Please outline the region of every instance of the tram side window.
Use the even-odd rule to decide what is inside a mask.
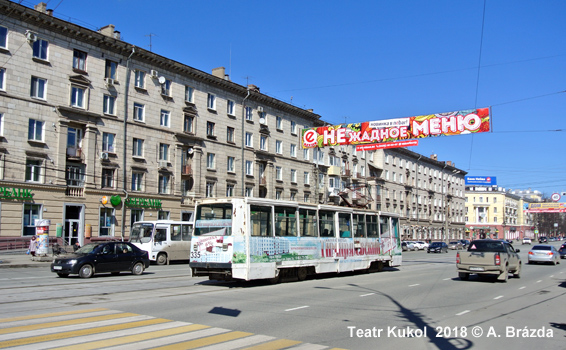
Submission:
[[[351,232],[351,218],[349,213],[339,213],[339,225],[340,237],[343,238],[350,238],[352,237]]]
[[[316,220],[316,211],[314,210],[300,209],[299,212],[300,231],[302,237],[318,237],[317,231]]]
[[[319,212],[319,224],[320,236],[323,237],[334,237],[334,212],[320,211]]]
[[[393,230],[393,236],[397,238],[399,237],[398,226],[398,218],[391,218],[391,222]]]
[[[353,223],[352,227],[354,232],[354,237],[363,238],[366,236],[365,215],[363,214],[354,214],[353,217]]]
[[[296,209],[287,207],[274,207],[275,215],[275,236],[297,236],[296,213]]]
[[[381,215],[379,219],[381,236],[383,238],[387,238],[391,237],[391,233],[389,229],[389,221],[387,217],[381,217]]]
[[[366,218],[367,233],[367,237],[372,238],[378,238],[379,236],[379,232],[378,228],[377,219],[378,217],[375,215],[367,215]]]
[[[171,241],[182,241],[181,226],[180,224],[175,224],[170,226],[172,227],[170,228],[171,232]]]
[[[272,226],[271,217],[271,207],[259,206],[250,206],[251,220],[251,236],[273,237],[271,230]]]

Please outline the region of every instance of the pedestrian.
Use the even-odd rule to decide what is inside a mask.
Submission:
[[[38,237],[34,235],[30,241],[30,243],[28,251],[31,256],[35,256],[35,255],[37,248],[38,243],[37,238]]]
[[[76,251],[81,248],[80,243],[78,241],[74,244],[73,248],[75,252]]]

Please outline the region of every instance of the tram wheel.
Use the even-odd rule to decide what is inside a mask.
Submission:
[[[308,269],[305,267],[299,267],[297,270],[297,277],[299,281],[302,281],[306,279],[308,275]]]

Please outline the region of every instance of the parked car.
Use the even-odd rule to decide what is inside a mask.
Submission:
[[[532,243],[531,238],[525,237],[524,237],[522,241],[522,243],[523,245],[528,244],[530,245]]]
[[[402,242],[401,245],[402,251],[408,251],[407,243],[406,242]]]
[[[412,251],[416,250],[416,248],[414,242],[410,241],[404,241],[405,245],[406,243],[407,250],[414,250]]]
[[[432,253],[430,252],[436,253],[440,253],[444,252],[448,253],[448,245],[444,242],[432,242],[427,249],[427,253]]]
[[[460,240],[461,245],[462,243],[463,249],[467,249],[470,243],[470,241],[468,240]]]
[[[528,254],[528,263],[531,264],[537,262],[543,262],[550,263],[555,265],[560,263],[560,254],[554,246],[548,245],[534,245]]]
[[[429,243],[422,241],[416,241],[418,242],[414,242],[416,243],[419,250],[424,250],[428,248],[429,244]]]
[[[562,259],[566,257],[566,243],[564,243],[564,245],[563,243],[558,251],[560,255],[561,260]]]
[[[455,250],[459,250],[463,249],[463,246],[461,242],[459,241],[452,241],[451,243],[450,241],[448,245],[450,249]]]
[[[71,274],[77,274],[83,278],[90,278],[96,273],[107,273],[118,274],[122,271],[130,271],[136,275],[141,275],[145,269],[149,267],[149,261],[148,252],[141,250],[129,242],[104,242],[102,243],[88,243],[73,253],[62,258],[56,258],[51,265],[51,271],[58,274],[59,277],[66,277]]]
[[[539,238],[539,243],[547,243],[548,241],[547,237],[546,236],[542,236],[540,237]]]

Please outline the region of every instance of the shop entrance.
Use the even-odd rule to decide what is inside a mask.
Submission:
[[[82,245],[84,236],[83,232],[83,228],[81,224],[82,220],[83,206],[71,205],[65,205],[65,221],[63,233],[63,237],[65,244],[72,245],[78,242]]]

